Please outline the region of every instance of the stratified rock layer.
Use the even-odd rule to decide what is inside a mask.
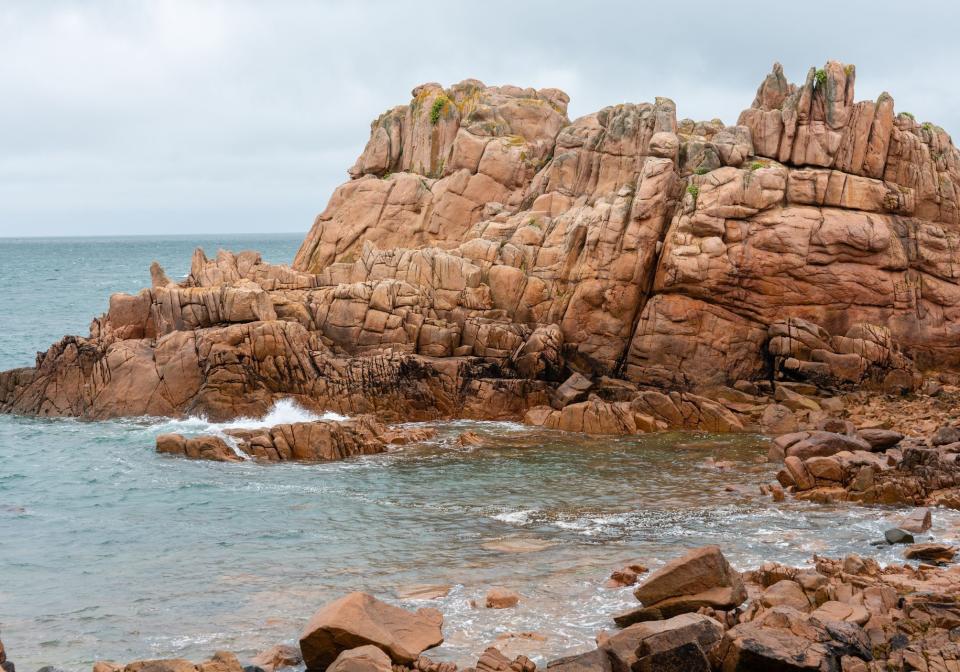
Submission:
[[[777,64],[736,126],[677,119],[673,101],[616,105],[569,122],[566,95],[557,90],[490,87],[471,79],[446,89],[434,83],[415,88],[411,104],[392,109],[374,121],[367,146],[308,234],[291,268],[264,264],[256,253],[195,254],[189,277],[174,285],[157,265],[151,271],[153,286],[135,295],[113,295],[108,312],[93,322],[89,338],[68,336],[37,357],[36,366],[0,373],[0,409],[8,412],[89,417],[202,413],[214,419],[263,414],[278,399],[291,396],[307,408],[376,414],[382,421],[456,417],[521,420],[551,428],[619,434],[674,427],[730,431],[746,426],[735,399],[714,400],[708,391],[738,382],[776,377],[831,387],[874,385],[890,392],[910,391],[922,381],[917,369],[960,365],[960,285],[954,259],[960,236],[960,154],[942,128],[894,113],[892,97],[856,103],[854,67],[831,62],[795,87]],[[791,427],[792,400],[778,400],[783,408],[765,413],[764,426]]]

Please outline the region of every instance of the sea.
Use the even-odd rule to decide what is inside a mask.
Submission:
[[[226,648],[245,660],[275,643],[295,643],[312,613],[350,591],[364,591],[405,608],[433,607],[444,613],[444,644],[428,655],[470,666],[488,645],[541,662],[593,648],[598,632],[614,628],[611,615],[637,605],[630,588],[607,588],[610,571],[635,561],[654,569],[693,547],[717,543],[734,566],[746,570],[768,559],[803,565],[816,553],[835,556],[853,552],[891,563],[899,559],[897,548],[870,546],[890,524],[895,512],[881,507],[829,506],[790,501],[775,504],[758,491],[776,472],[764,459],[770,443],[763,436],[672,432],[628,437],[592,437],[531,428],[518,423],[455,421],[433,423],[437,437],[380,455],[323,464],[204,463],[156,455],[155,436],[165,432],[196,434],[317,418],[285,399],[263,417],[218,424],[201,417],[178,419],[134,417],[101,422],[0,416],[0,637],[19,672],[33,672],[44,666],[88,672],[94,661],[178,657],[198,661]],[[110,293],[148,287],[150,262],[159,261],[172,279],[185,277],[194,248],[260,251],[270,263],[290,263],[304,234],[0,239],[0,369],[32,365],[35,355],[66,334],[87,335],[90,319],[106,310]],[[484,608],[484,594],[494,586],[519,592],[519,606],[502,610]],[[955,539],[959,514],[937,510],[932,534],[938,539]],[[468,430],[484,437],[481,446],[459,447],[455,437]]]

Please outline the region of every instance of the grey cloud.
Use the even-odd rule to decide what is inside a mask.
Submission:
[[[775,59],[781,61],[790,79],[801,81],[809,67],[833,58],[858,65],[858,98],[873,98],[887,89],[899,108],[952,130],[960,128],[960,115],[952,70],[960,51],[949,33],[960,18],[960,8],[951,4],[912,1],[909,8],[872,2],[741,3],[555,2],[412,3],[396,1],[282,2],[177,0],[145,3],[79,2],[4,3],[0,16],[0,235],[159,232],[306,230],[366,141],[370,120],[389,107],[406,102],[413,86],[426,81],[455,82],[471,76],[490,83],[561,87],[571,95],[571,117],[619,102],[673,97],[682,116],[734,121]]]

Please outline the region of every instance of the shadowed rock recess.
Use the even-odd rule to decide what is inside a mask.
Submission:
[[[256,252],[195,253],[188,278],[175,284],[154,264],[151,287],[135,295],[115,294],[86,337],[68,336],[37,356],[36,366],[0,373],[0,410],[13,413],[85,417],[204,414],[214,420],[263,415],[279,398],[293,397],[306,408],[376,416],[381,422],[442,418],[513,419],[572,431],[630,433],[676,428],[734,431],[760,423],[751,394],[733,395],[753,381],[803,381],[824,388],[910,391],[922,383],[922,371],[960,365],[960,272],[956,252],[960,239],[960,155],[943,129],[895,111],[892,97],[854,101],[855,68],[831,61],[794,86],[776,64],[737,123],[678,121],[672,100],[621,104],[569,121],[566,93],[464,81],[446,89],[435,83],[417,87],[409,104],[389,110],[374,121],[366,147],[305,238],[292,267],[265,264]]]

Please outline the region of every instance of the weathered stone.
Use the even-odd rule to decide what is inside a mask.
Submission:
[[[299,649],[295,647],[283,644],[278,644],[263,651],[249,661],[250,663],[262,669],[266,672],[274,672],[283,668],[299,666],[304,661]]]
[[[435,610],[421,609],[414,613],[392,606],[363,593],[355,592],[326,605],[313,616],[301,635],[300,647],[307,670],[325,670],[339,654],[346,650],[372,644],[383,650],[395,663],[410,664],[425,650],[438,645],[444,640],[441,633],[442,615]]]
[[[334,661],[326,668],[328,672],[392,672],[391,659],[386,653],[376,646],[369,644],[346,650],[341,651]]]
[[[930,529],[932,525],[932,516],[929,508],[923,507],[914,509],[900,520],[899,528],[910,533],[923,533]]]
[[[708,546],[691,551],[687,554],[670,562],[652,574],[634,590],[634,594],[644,606],[657,608],[668,618],[677,614],[695,611],[703,605],[718,609],[728,609],[738,606],[747,598],[740,575],[729,565],[717,546]]]
[[[956,547],[944,544],[932,543],[925,543],[923,544],[911,544],[904,552],[904,557],[908,559],[914,559],[939,564],[952,562],[955,556],[957,551]]]
[[[552,672],[612,672],[612,666],[609,658],[604,650],[598,648],[583,654],[574,655],[550,661],[547,665],[546,669]]]

